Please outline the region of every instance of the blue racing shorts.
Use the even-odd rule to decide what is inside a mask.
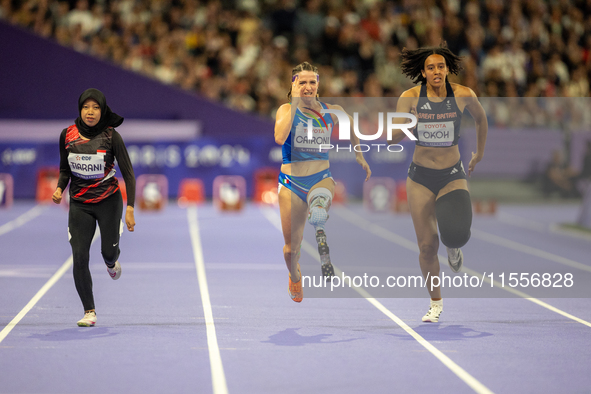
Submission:
[[[278,190],[280,190],[282,186],[286,187],[294,193],[307,204],[307,196],[311,188],[316,184],[324,179],[329,178],[333,180],[330,170],[327,169],[312,175],[301,177],[292,176],[280,172],[278,180],[279,180],[279,185]]]

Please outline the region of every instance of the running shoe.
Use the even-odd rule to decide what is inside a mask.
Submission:
[[[116,261],[115,266],[111,268],[107,267],[107,270],[110,276],[113,280],[118,280],[121,275],[121,267],[118,261]]]
[[[97,320],[95,311],[86,311],[84,317],[76,323],[80,327],[93,327],[95,324]]]
[[[460,248],[445,248],[447,249],[448,257],[448,263],[453,272],[457,273],[461,270],[463,263],[463,254]]]
[[[432,301],[430,307],[429,311],[422,317],[422,321],[425,322],[438,322],[440,314],[441,314],[443,310],[442,303]]]
[[[291,279],[291,275],[289,275],[289,281],[288,292],[291,298],[294,302],[301,302],[303,299],[302,281],[300,268],[298,262],[298,271],[300,274],[300,280],[294,284]]]

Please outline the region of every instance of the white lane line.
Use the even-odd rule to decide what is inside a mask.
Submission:
[[[51,267],[11,267],[1,266],[0,271],[0,278],[49,278],[52,276],[53,268]]]
[[[211,370],[213,391],[214,394],[227,394],[228,390],[215,328],[212,310],[208,288],[204,263],[203,253],[198,222],[197,207],[188,207],[187,212],[191,239],[198,281],[206,325],[206,331]]]
[[[524,298],[556,313],[590,327],[591,327],[591,322],[588,322],[573,315],[559,309],[547,303],[536,298],[532,297],[525,293],[516,289],[509,287],[503,287],[501,283],[495,280],[491,281],[489,277],[485,276],[478,272],[463,266],[462,271],[474,276],[481,278],[486,282],[516,295],[522,298]],[[441,260],[443,256],[439,256],[440,260]]]
[[[0,236],[5,234],[23,225],[29,221],[40,215],[47,207],[46,205],[37,205],[32,208],[12,221],[6,223],[0,227]]]
[[[548,224],[534,221],[526,218],[502,212],[497,215],[497,219],[501,222],[539,232],[548,233],[548,232],[585,240],[591,240],[591,234],[583,231],[572,228],[564,227],[562,225],[554,223]]]
[[[353,286],[352,288],[374,306],[402,328],[420,344],[477,393],[482,394],[491,394],[494,393],[466,371],[415,331],[402,320],[394,314],[373,297],[365,290],[361,288]],[[279,215],[271,209],[267,208],[260,208],[264,215],[279,231],[282,231]],[[302,247],[306,252],[320,263],[320,259],[317,250],[307,241],[303,240]],[[343,272],[333,265],[337,277]]]
[[[535,231],[544,233],[548,231],[549,225],[544,223],[538,222],[525,218],[502,212],[498,212],[496,219],[501,222],[515,226]]]
[[[567,266],[589,272],[591,272],[591,266],[586,265],[570,259],[548,252],[513,241],[490,233],[475,229],[472,229],[472,234],[475,238],[510,249],[523,253],[555,262]]]
[[[71,266],[73,262],[73,258],[71,255],[63,264],[26,305],[4,328],[0,333],[0,344],[12,330],[25,316],[47,292],[64,274]],[[94,236],[91,245],[99,236],[99,231],[97,231]]]
[[[363,289],[354,288],[373,305],[397,324],[416,340],[420,344],[444,364],[449,369],[477,393],[482,394],[494,393],[466,371],[438,349],[426,340],[399,318],[386,308]]]
[[[333,208],[337,215],[365,230],[408,249],[418,253],[418,245],[378,225],[372,223],[361,216],[344,207],[336,210]],[[591,323],[572,315],[536,298],[532,297],[528,294],[510,287],[502,286],[500,282],[494,280],[492,284],[496,287],[514,294],[570,319],[591,327]],[[470,274],[482,278],[483,274],[463,266],[462,270]],[[447,264],[447,256],[438,255],[441,264]],[[490,279],[484,276],[484,281],[491,284]]]
[[[587,241],[591,241],[591,233],[585,232],[581,230],[574,228],[565,227],[559,224],[553,224],[549,226],[549,231],[553,233],[574,238],[582,239]]]

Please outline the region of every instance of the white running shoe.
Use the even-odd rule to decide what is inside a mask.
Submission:
[[[112,268],[107,267],[107,270],[110,276],[113,280],[118,280],[121,275],[121,267],[118,261],[116,261],[115,266]]]
[[[448,255],[448,263],[453,272],[457,273],[461,270],[463,263],[463,254],[460,248],[450,248],[446,247]]]
[[[97,321],[96,314],[94,311],[87,311],[89,312],[85,312],[85,314],[83,318],[76,323],[80,327],[93,327]]]
[[[425,322],[438,322],[440,314],[442,313],[443,309],[442,305],[442,301],[431,301],[430,308],[428,312],[422,317],[422,321]]]

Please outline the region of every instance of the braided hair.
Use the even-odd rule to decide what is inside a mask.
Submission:
[[[423,47],[415,50],[403,49],[402,54],[401,71],[415,83],[426,84],[426,79],[422,74],[425,62],[428,57],[434,54],[443,56],[450,73],[457,75],[460,70],[462,70],[461,62],[462,58],[456,55],[450,50],[447,47],[447,43],[443,40],[439,47]]]
[[[293,83],[295,75],[303,71],[311,71],[317,74],[317,80],[318,78],[318,67],[314,66],[307,62],[303,62],[292,69],[292,83]],[[291,102],[291,87],[290,85],[290,89],[287,95],[288,100]]]

